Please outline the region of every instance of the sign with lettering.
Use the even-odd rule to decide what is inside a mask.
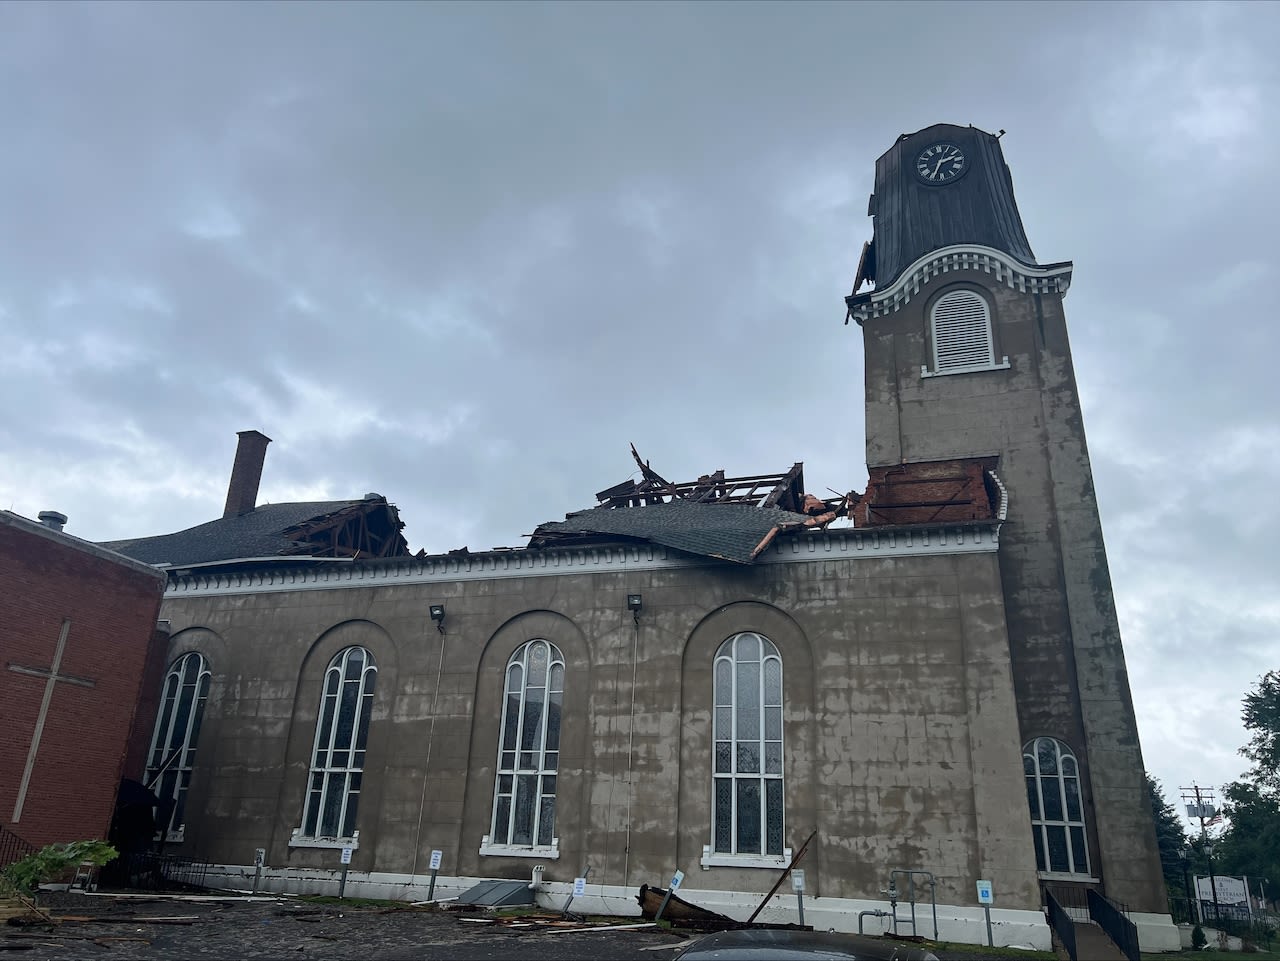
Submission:
[[[442,862],[442,850],[434,850],[431,852],[429,868],[434,871],[439,870]]]
[[[678,890],[684,878],[684,873],[678,869],[671,879],[670,890],[674,892],[674,891]]]
[[[1244,881],[1238,877],[1216,875],[1212,878],[1200,876],[1196,876],[1196,887],[1201,901],[1211,903],[1216,900],[1219,905],[1244,905],[1247,901]]]
[[[798,869],[791,872],[792,886],[794,891],[798,893],[804,892],[805,888],[805,871]]]
[[[350,845],[342,848],[341,853],[341,863],[345,865],[350,864],[352,859],[353,849]]]
[[[255,851],[255,858],[254,863],[255,867],[261,867],[265,865],[266,849],[262,848],[257,848]]]
[[[578,897],[583,896],[585,892],[586,877],[579,877],[574,879],[573,888],[573,896]]]
[[[994,904],[993,889],[991,880],[978,880],[976,883],[978,900],[980,904],[987,905]]]

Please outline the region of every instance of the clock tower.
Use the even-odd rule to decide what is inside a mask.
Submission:
[[[1169,924],[1167,903],[1062,304],[1073,274],[1071,262],[1039,263],[1027,241],[998,136],[970,127],[940,124],[901,137],[876,163],[872,239],[865,245],[847,310],[862,329],[865,355],[866,454],[869,469],[965,458],[992,457],[1008,495],[1008,515],[1000,533],[999,558],[1029,805],[1028,828],[1035,836],[1037,868],[1044,887],[1093,888],[1128,905],[1137,924]]]

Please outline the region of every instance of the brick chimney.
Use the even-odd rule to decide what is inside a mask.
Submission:
[[[255,509],[267,446],[272,440],[257,430],[238,431],[239,441],[229,485],[224,518],[242,515]]]

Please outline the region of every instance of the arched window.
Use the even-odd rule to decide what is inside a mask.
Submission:
[[[351,839],[354,835],[377,671],[372,654],[363,647],[353,646],[339,651],[330,662],[325,673],[302,825],[299,837],[309,839]]]
[[[174,661],[165,677],[162,703],[153,737],[146,774],[146,782],[161,801],[161,823],[157,827],[167,839],[180,840],[185,819],[185,806],[196,753],[198,738],[210,684],[211,672],[202,654],[191,652]],[[163,815],[167,806],[168,816]]]
[[[987,300],[973,289],[959,288],[946,292],[934,302],[930,311],[930,337],[932,344],[932,370],[926,368],[924,373],[933,375],[1008,366],[1007,357],[999,366],[995,359],[990,309]]]
[[[727,639],[718,649],[714,663],[713,854],[777,856],[783,855],[784,813],[782,715],[782,661],[776,645],[759,634],[746,632]]]
[[[1031,816],[1038,871],[1089,876],[1087,844],[1078,764],[1068,745],[1049,737],[1038,737],[1023,748],[1024,773]]]
[[[565,663],[559,648],[545,640],[535,639],[521,646],[508,661],[505,678],[504,701],[491,832],[482,846],[481,853],[494,853],[503,848],[555,850],[555,804]]]

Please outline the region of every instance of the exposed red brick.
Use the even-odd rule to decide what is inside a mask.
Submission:
[[[37,847],[52,842],[106,837],[141,689],[159,691],[159,681],[148,677],[148,659],[164,646],[153,640],[165,580],[133,562],[117,561],[71,537],[28,529],[35,524],[9,514],[0,525],[0,732],[0,823]],[[93,687],[56,682],[20,819],[16,824],[11,820],[47,680],[10,670],[10,665],[49,670],[63,623],[71,622],[59,673],[93,679]]]

